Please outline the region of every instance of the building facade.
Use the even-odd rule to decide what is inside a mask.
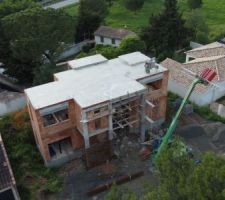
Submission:
[[[188,89],[196,75],[200,75],[202,71],[209,67],[213,69],[217,74],[217,75],[213,81],[214,84],[210,84],[206,86],[199,84],[192,93],[190,97],[190,101],[200,106],[208,105],[217,100],[225,95],[225,45],[218,42],[214,42],[209,44],[196,48],[186,52],[186,63],[180,63],[176,61],[169,58],[165,59],[161,64],[163,66],[168,69],[170,73],[168,85],[168,90],[179,95],[179,96],[184,97]]]
[[[94,162],[93,159],[94,152],[97,151],[107,155],[99,155],[103,160],[106,159],[108,154],[112,154],[111,141],[117,137],[118,131],[126,129],[139,135],[142,142],[145,141],[145,135],[147,130],[164,122],[166,111],[168,74],[168,70],[156,63],[148,57],[138,52],[120,56],[116,59],[108,60],[101,55],[97,55],[70,61],[68,63],[69,70],[54,75],[55,81],[47,84],[42,85],[25,90],[33,130],[37,145],[47,166],[60,165],[69,160],[83,156],[86,158],[86,163]],[[104,152],[101,148],[104,148]]]
[[[106,26],[100,26],[94,33],[95,39],[95,43],[98,44],[104,45],[108,45],[112,46],[117,47],[119,46],[122,40],[123,39],[128,36],[133,36],[137,35],[133,32],[126,29],[118,28],[114,28]]]

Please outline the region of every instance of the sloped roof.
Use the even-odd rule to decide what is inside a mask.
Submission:
[[[186,71],[185,72],[185,68],[183,64],[169,58],[166,59],[160,63],[162,66],[166,68],[170,71],[169,76],[169,80],[171,80],[177,82],[177,84],[183,85],[186,88],[188,88],[191,84],[193,80],[195,77],[191,75],[191,74]],[[205,86],[200,84],[196,86],[195,91],[199,93],[203,93],[208,88]]]
[[[0,134],[0,190],[2,190],[12,186],[15,185],[15,181],[11,168],[7,155],[2,139]]]
[[[94,35],[102,36],[112,38],[118,39],[122,39],[128,36],[132,35],[136,35],[135,33],[126,29],[120,28],[114,28],[107,26],[100,26],[94,33]]]
[[[224,81],[225,79],[225,55],[221,56],[216,56],[200,58],[197,58],[193,60],[186,63],[184,63],[185,68],[186,68],[196,73],[196,74],[200,74],[204,69],[209,67],[213,69],[217,74],[216,78],[215,76],[215,81],[216,79],[219,81]]]
[[[218,48],[223,47],[223,44],[222,44],[218,42],[215,42],[205,45],[202,46],[188,51],[186,52],[193,52],[203,50],[215,48]]]
[[[208,57],[223,55],[225,55],[225,44],[223,44],[218,42],[215,42],[208,44],[191,50],[186,52],[187,55],[197,58]]]

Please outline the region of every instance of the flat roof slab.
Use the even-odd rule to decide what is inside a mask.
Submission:
[[[79,104],[81,108],[85,108],[124,96],[133,94],[137,92],[141,92],[145,90],[145,86],[136,80],[162,73],[168,70],[161,66],[157,69],[152,69],[150,73],[145,73],[145,60],[151,59],[138,52],[129,55],[125,55],[125,58],[133,57],[133,63],[135,63],[135,55],[137,55],[137,64],[131,65],[118,58],[106,61],[94,63],[88,67],[81,67],[79,70],[73,69],[58,73],[54,75],[57,79],[57,81],[42,85],[27,89],[25,91],[31,103],[35,109],[39,109],[71,99],[73,99]],[[84,63],[80,65],[85,65],[84,59],[77,59],[77,63]],[[87,57],[85,60],[90,61],[95,57],[91,56],[91,58]],[[97,56],[97,61],[101,60],[101,56]],[[141,58],[142,62],[140,63]]]

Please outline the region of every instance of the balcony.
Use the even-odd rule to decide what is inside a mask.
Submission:
[[[65,109],[52,113],[42,116],[43,122],[43,126],[46,127],[47,127],[58,124],[65,121],[69,119],[68,113],[68,109]]]

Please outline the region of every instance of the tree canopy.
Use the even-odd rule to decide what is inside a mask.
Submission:
[[[106,2],[104,1],[106,0],[81,0],[80,3],[78,15],[78,19],[76,31],[76,41],[81,41],[87,38],[93,38],[93,34],[94,32],[99,26],[106,16],[108,12],[108,7]]]
[[[101,54],[107,58],[108,59],[112,59],[117,57],[122,54],[132,53],[133,52],[138,51],[145,52],[146,48],[145,49],[145,44],[139,37],[135,36],[128,36],[123,39],[120,44],[119,47],[113,47],[109,45],[97,45],[93,48],[85,50],[86,48],[75,58],[80,58],[82,57],[89,56],[97,54]]]
[[[129,10],[135,12],[135,13],[143,7],[145,0],[124,0],[125,7]]]
[[[2,26],[5,34],[9,42],[9,47],[12,54],[12,58],[9,63],[5,66],[8,67],[8,72],[12,75],[20,80],[27,77],[32,79],[34,68],[46,63],[51,63],[52,67],[54,67],[55,62],[59,54],[64,48],[66,43],[69,43],[73,41],[74,31],[74,26],[75,26],[73,18],[65,13],[61,10],[48,9],[44,9],[40,7],[36,7],[32,8],[29,8],[22,11],[7,16],[2,19]],[[15,64],[17,63],[24,63],[20,68],[19,66],[15,72]],[[24,73],[26,77],[20,77]],[[28,65],[23,65],[26,63]]]
[[[203,0],[187,0],[187,3],[190,8],[190,9],[194,9],[199,8],[201,7],[203,2],[201,1]]]
[[[205,19],[202,13],[196,10],[193,10],[187,14],[187,19],[185,25],[187,27],[193,31],[193,40],[194,40],[201,43],[207,43],[208,41],[209,29],[205,21]]]
[[[225,160],[224,156],[210,152],[204,153],[198,157],[198,163],[195,156],[191,156],[185,151],[186,147],[180,139],[176,139],[165,148],[158,158],[155,167],[155,177],[159,178],[159,183],[153,186],[151,184],[147,186],[143,195],[145,200],[207,200],[221,200],[225,199]],[[119,188],[119,186],[113,186],[107,195],[106,194],[105,200],[115,200],[113,199],[125,200],[138,199],[136,194],[124,188]]]
[[[135,52],[136,51],[145,52],[146,48],[144,41],[142,41],[139,37],[135,36],[129,36],[125,38],[121,41],[121,42],[119,46],[121,53],[122,54]]]
[[[6,35],[10,38],[11,48],[16,59],[27,60],[40,61],[44,54],[49,61],[53,58],[54,54],[63,47],[64,43],[70,43],[73,39],[73,29],[74,23],[72,18],[68,15],[60,10],[47,9],[47,10],[37,7],[38,8],[27,9],[21,12],[8,16],[3,19],[3,27],[5,32],[9,34]]]
[[[180,48],[186,44],[191,31],[184,26],[185,22],[182,18],[182,15],[178,12],[177,1],[175,0],[165,0],[165,8],[161,14],[156,16],[151,16],[149,22],[149,26],[144,28],[141,33],[141,37],[145,42],[148,50],[155,54],[158,58],[160,60],[164,59],[166,57],[171,57],[173,54],[174,50]]]
[[[154,199],[159,200],[163,199],[170,200],[178,199],[187,200],[204,200],[206,199],[221,200],[225,198],[225,159],[221,155],[217,155],[214,153],[207,153],[203,154],[200,158],[200,163],[197,164],[188,154],[180,154],[183,148],[183,144],[179,140],[175,140],[171,146],[166,148],[162,154],[161,154],[157,163],[157,168],[159,172],[158,177],[159,175],[160,182],[159,186],[154,188],[145,195],[145,199],[148,200]]]

